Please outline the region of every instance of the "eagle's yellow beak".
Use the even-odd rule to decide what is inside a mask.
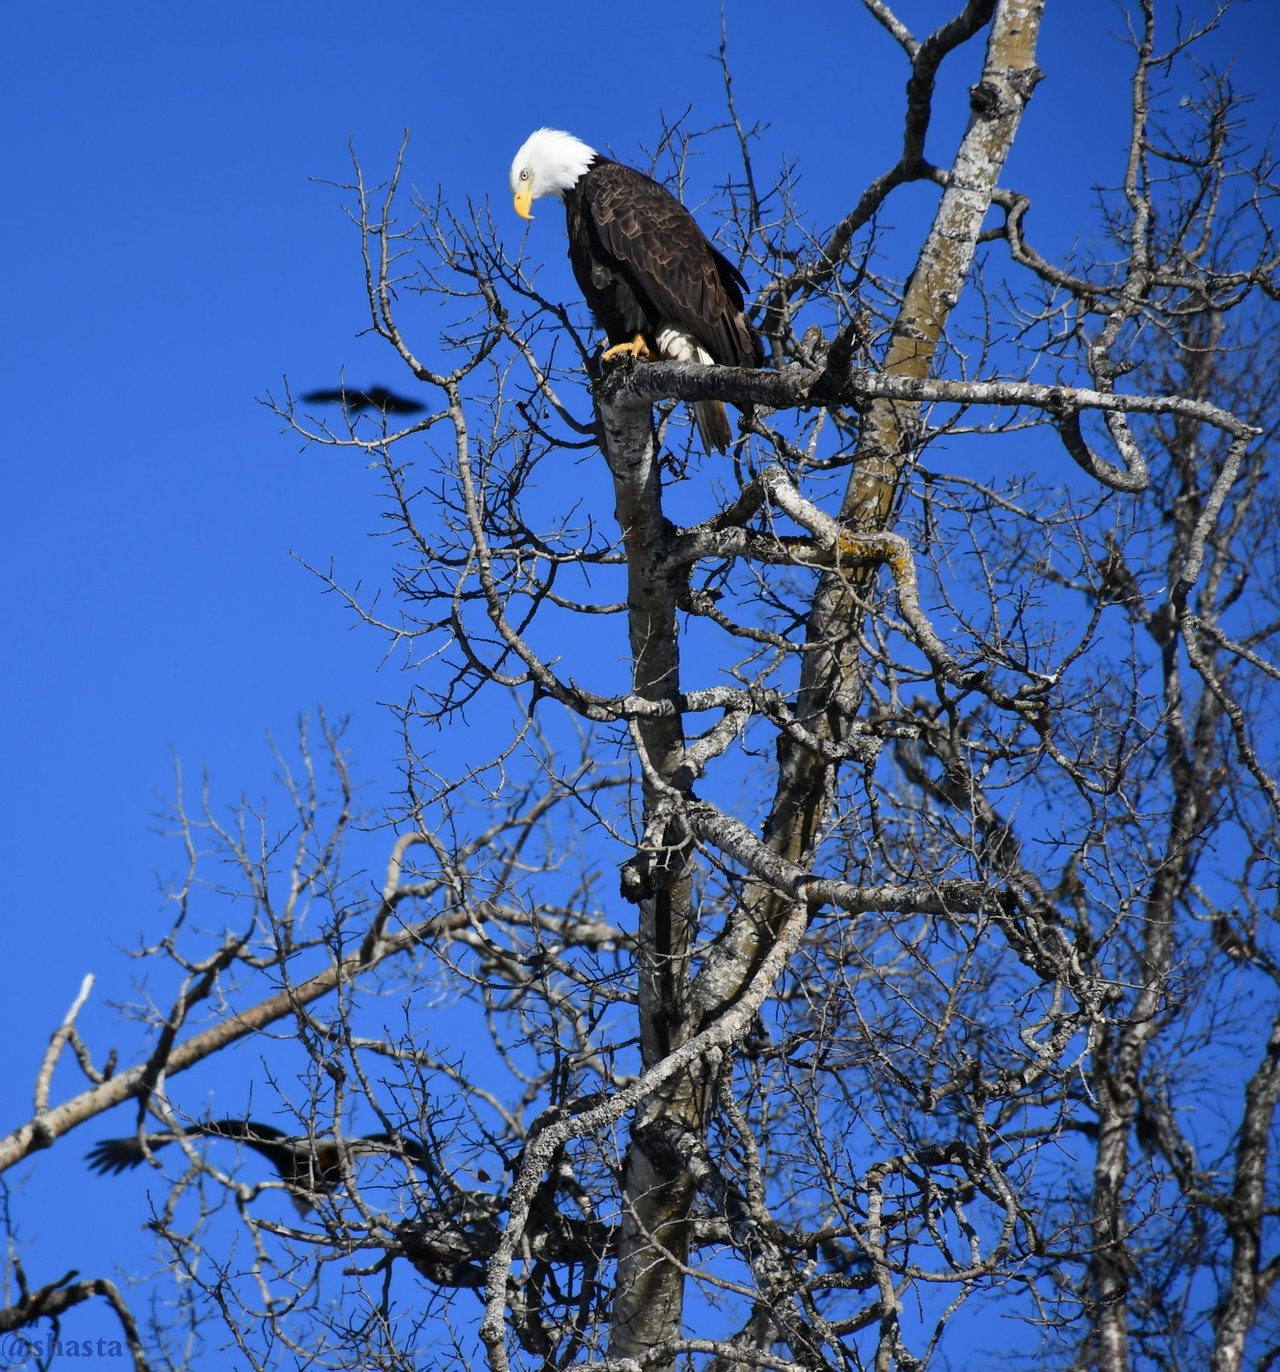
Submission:
[[[513,200],[515,212],[522,218],[526,220],[532,220],[531,205],[532,195],[531,188],[526,187],[515,193]]]

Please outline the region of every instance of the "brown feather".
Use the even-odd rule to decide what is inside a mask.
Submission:
[[[705,236],[688,210],[659,183],[632,168],[598,156],[565,196],[571,266],[588,305],[613,346],[643,334],[656,352],[656,338],[663,326],[674,326],[697,343],[715,364],[753,368],[764,365],[764,347],[745,313],[742,274]],[[731,438],[727,416],[720,402],[701,402],[694,408],[699,430],[708,448],[724,449]]]

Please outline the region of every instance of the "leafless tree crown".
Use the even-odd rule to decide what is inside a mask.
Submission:
[[[111,1281],[28,1286],[12,1248],[8,1330],[61,1320],[78,1301],[110,1301],[137,1365],[190,1362],[227,1341],[254,1367],[288,1357],[347,1367],[916,1369],[1016,1361],[1082,1369],[1271,1367],[1278,1360],[1275,1114],[1280,1078],[1277,501],[1275,180],[1243,96],[1196,58],[1224,11],[1193,20],[1131,0],[1131,122],[1118,159],[1100,152],[1097,212],[1065,258],[1037,245],[1035,207],[1004,169],[1016,140],[1050,158],[1057,131],[1034,124],[1043,0],[970,0],[921,38],[882,0],[866,0],[867,60],[904,62],[901,151],[828,229],[814,227],[787,169],[761,167],[723,56],[727,122],[710,134],[663,126],[651,168],[679,192],[699,151],[726,167],[714,232],[750,282],[770,364],[762,372],[666,363],[598,365],[598,339],[577,300],[543,288],[546,235],[514,254],[509,224],[404,192],[400,177],[345,187],[361,245],[372,327],[411,373],[422,412],[354,404],[328,425],[286,394],[272,404],[297,432],[373,464],[390,548],[389,584],[374,591],[316,573],[413,674],[403,705],[404,771],[381,893],[344,876],[343,848],[363,824],[336,727],[282,765],[289,823],[178,797],[174,825],[191,858],[171,931],[147,952],[175,986],[136,1062],[103,1066],[69,1014],[52,1041],[29,1120],[0,1144],[6,1167],[126,1099],[138,1103],[138,1139],[114,1155],[164,1170],[159,1301],[143,1328]],[[278,1039],[289,1066],[245,1100],[302,1145],[334,1143],[324,1185],[254,1166],[182,1104],[181,1071],[250,1036]],[[727,459],[707,460],[690,443],[684,402],[705,397],[739,406],[743,431]],[[940,163],[936,82],[944,68],[966,73],[968,122]],[[933,196],[927,232],[910,242],[886,212],[908,185]],[[445,775],[431,751],[442,730],[466,732],[469,765]],[[51,1099],[53,1065],[71,1052],[88,1080],[78,1096]],[[286,1190],[313,1208],[285,1223],[263,1193]]]

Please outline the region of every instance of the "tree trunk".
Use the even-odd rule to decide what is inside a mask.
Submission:
[[[644,788],[647,855],[641,918],[640,1033],[646,1067],[735,999],[793,906],[758,882],[690,991],[687,839],[658,783],[677,778],[684,748],[678,712],[638,730],[649,770]],[[982,78],[972,91],[972,115],[893,332],[885,367],[887,374],[911,378],[928,375],[949,315],[965,284],[981,227],[1027,100],[1040,75],[1033,58],[1044,0],[1004,0],[995,7]],[[695,1189],[678,1147],[669,1146],[673,1130],[704,1134],[704,1083],[682,1075],[644,1105],[635,1122],[624,1168],[624,1214],[610,1348],[611,1357],[639,1356],[659,1342],[680,1337],[688,1216]],[[648,406],[615,399],[601,404],[601,418],[628,559],[630,624],[636,693],[674,702],[679,686],[675,585],[656,573],[667,538]],[[820,739],[841,742],[861,700],[855,590],[839,572],[822,577],[808,624],[798,719]],[[861,533],[889,527],[896,489],[911,457],[916,407],[884,401],[873,406],[863,429],[860,452],[841,512],[843,523]],[[812,860],[831,794],[833,764],[784,736],[779,745],[779,778],[764,836],[777,853],[803,866]]]
[[[681,684],[676,616],[678,581],[660,568],[667,558],[671,528],[662,511],[660,471],[650,405],[633,401],[601,409],[604,449],[614,479],[618,519],[627,553],[629,626],[635,695],[673,707],[667,715],[638,722],[635,731],[643,774],[644,828],[639,857],[631,875],[639,899],[638,1006],[642,1066],[653,1067],[689,1036],[688,1006],[692,850],[687,830],[672,807],[668,788],[677,784],[684,759],[684,734],[677,699]],[[610,1348],[612,1357],[636,1357],[681,1332],[685,1268],[689,1251],[688,1218],[694,1195],[692,1180],[677,1150],[661,1144],[673,1128],[702,1137],[704,1092],[696,1074],[680,1073],[662,1085],[637,1111],[623,1169],[623,1209]]]

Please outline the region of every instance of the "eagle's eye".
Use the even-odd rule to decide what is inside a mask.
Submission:
[[[526,167],[519,172],[519,179],[526,182],[529,178],[529,170]]]

